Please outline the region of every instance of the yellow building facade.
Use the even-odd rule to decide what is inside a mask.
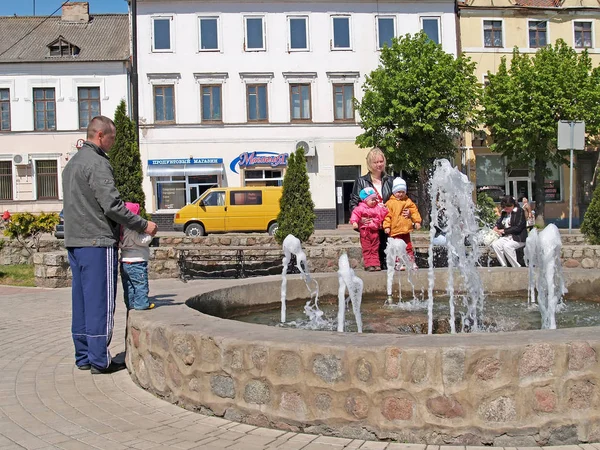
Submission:
[[[520,52],[534,54],[539,48],[556,42],[559,38],[578,51],[588,50],[594,66],[600,65],[600,4],[595,0],[469,0],[458,2],[458,42],[461,52],[477,64],[477,77],[485,85],[488,72],[495,73],[503,57],[510,61],[514,46],[518,47]],[[486,192],[496,199],[508,193],[516,198],[527,196],[531,201],[535,186],[533,173],[526,167],[508,169],[508,163],[501,155],[492,153],[489,148],[490,139],[485,130],[465,136],[462,151],[462,163],[479,192]],[[552,168],[552,174],[543,182],[546,199],[545,220],[561,226],[568,226],[569,206],[569,166]],[[598,156],[598,152],[575,152],[573,225],[578,226],[591,199],[592,193],[590,185]]]

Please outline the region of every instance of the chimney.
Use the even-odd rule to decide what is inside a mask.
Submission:
[[[70,3],[65,3],[62,7],[61,21],[65,22],[78,23],[89,23],[89,2],[68,2]]]

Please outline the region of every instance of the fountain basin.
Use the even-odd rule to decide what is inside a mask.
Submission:
[[[200,293],[181,305],[159,308],[150,312],[133,311],[129,314],[127,363],[133,379],[142,387],[180,406],[248,424],[352,438],[394,440],[411,443],[514,446],[551,445],[600,441],[600,327],[461,335],[396,335],[317,332],[261,326],[223,319],[240,308],[278,302],[280,293],[280,276],[221,283],[224,288]],[[520,269],[479,269],[488,293],[526,291],[528,270]],[[572,297],[586,298],[600,294],[600,276],[590,271],[565,270],[566,283]],[[361,273],[365,295],[385,290],[385,273]],[[336,274],[316,274],[322,295],[337,294],[338,280]],[[308,298],[305,284],[296,276],[288,278],[287,299]],[[419,271],[414,280],[417,290],[427,286],[427,271]],[[446,271],[436,269],[436,286],[446,288]],[[410,287],[403,278],[403,288]]]

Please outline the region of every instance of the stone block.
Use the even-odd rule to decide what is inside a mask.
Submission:
[[[372,365],[368,361],[362,358],[356,363],[356,374],[357,378],[361,381],[366,382],[370,381],[372,377]]]
[[[302,376],[303,372],[303,369],[301,357],[297,354],[293,352],[282,352],[275,358],[274,369],[275,372],[278,376],[286,378],[294,378]]]
[[[570,385],[568,389],[568,408],[576,410],[582,410],[591,408],[595,395],[595,385],[593,382],[586,380],[580,380],[582,381],[577,381]]]
[[[586,269],[590,269],[595,268],[595,262],[592,258],[586,257],[581,262],[581,267]]]
[[[37,265],[42,264],[43,264],[44,260],[44,253],[40,253],[38,252],[33,254],[33,264]]]
[[[174,355],[186,365],[190,366],[194,363],[196,350],[194,341],[190,338],[184,335],[176,335],[173,340],[172,347]]]
[[[567,259],[563,264],[565,268],[576,268],[580,267],[580,262],[575,259]]]
[[[46,269],[46,274],[45,276],[49,278],[58,278],[56,277],[63,278],[69,276],[70,272],[71,271],[66,268],[61,266],[47,266]]]
[[[582,258],[583,256],[583,250],[581,249],[574,249],[573,252],[573,258],[578,259]]]
[[[397,348],[387,348],[385,355],[385,366],[384,377],[389,380],[393,380],[398,378],[400,374],[401,362],[402,351]]]
[[[140,331],[138,328],[132,327],[129,330],[130,335],[132,340],[132,342],[135,348],[139,348],[140,342]]]
[[[463,406],[454,398],[455,397],[442,395],[428,399],[426,405],[430,413],[438,417],[446,419],[452,419],[458,417],[464,417],[465,413]]]
[[[499,359],[491,357],[487,357],[477,361],[475,368],[475,375],[478,380],[487,381],[495,378],[499,372],[501,367],[501,363]]]
[[[554,349],[551,345],[544,343],[527,346],[519,361],[518,368],[519,376],[522,378],[534,375],[545,375],[550,373],[555,361],[555,353]]]
[[[534,395],[533,404],[532,406],[534,411],[546,413],[550,413],[555,411],[557,403],[557,398],[556,394],[552,388],[545,386],[547,387],[541,387],[535,388],[533,393]]]
[[[428,365],[425,356],[419,354],[415,359],[411,367],[411,381],[416,384],[420,384],[428,379]]]
[[[363,419],[368,416],[369,408],[369,402],[367,397],[363,394],[354,394],[346,397],[344,408],[347,413],[354,417],[358,419]]]
[[[268,353],[266,347],[253,347],[250,352],[250,358],[255,368],[260,370],[266,367],[268,359]]]
[[[413,416],[414,404],[412,400],[405,398],[391,397],[387,397],[382,401],[381,411],[382,415],[389,421],[400,420],[411,420]]]
[[[214,375],[210,377],[211,392],[219,397],[224,398],[235,398],[235,385],[234,381],[231,377],[227,376],[218,375]]]
[[[515,403],[513,399],[505,396],[502,396],[487,403],[481,405],[478,412],[481,418],[487,422],[509,422],[515,420],[517,416]]]
[[[327,383],[334,383],[345,379],[345,371],[341,359],[334,355],[317,355],[314,360],[312,370],[314,374]]]
[[[450,348],[452,349],[447,349],[442,352],[442,363],[443,379],[444,383],[450,385],[455,384],[464,380],[465,366],[465,351],[461,348]]]
[[[253,404],[257,404],[261,405],[269,402],[271,397],[271,390],[269,386],[266,381],[262,380],[251,380],[246,384],[244,394],[244,399],[246,403]]]
[[[317,409],[323,412],[326,412],[330,410],[332,403],[332,397],[328,394],[324,393],[320,393],[315,396],[314,404]]]
[[[46,253],[44,256],[44,263],[48,266],[59,266],[68,263],[67,257],[67,253],[61,253],[54,252],[50,253]]]
[[[281,395],[280,404],[280,408],[283,410],[292,412],[295,416],[299,418],[303,418],[306,416],[307,410],[306,404],[302,397],[300,393],[296,392],[288,392],[284,391]]]
[[[596,351],[586,342],[572,342],[568,344],[568,366],[569,370],[579,371],[587,368],[595,364],[598,361]]]
[[[35,265],[34,268],[34,276],[38,278],[47,278],[47,266],[43,265]]]

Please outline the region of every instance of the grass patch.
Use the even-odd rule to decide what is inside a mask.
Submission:
[[[34,265],[23,264],[19,265],[0,265],[0,284],[6,285],[33,287],[35,286],[34,273]]]

